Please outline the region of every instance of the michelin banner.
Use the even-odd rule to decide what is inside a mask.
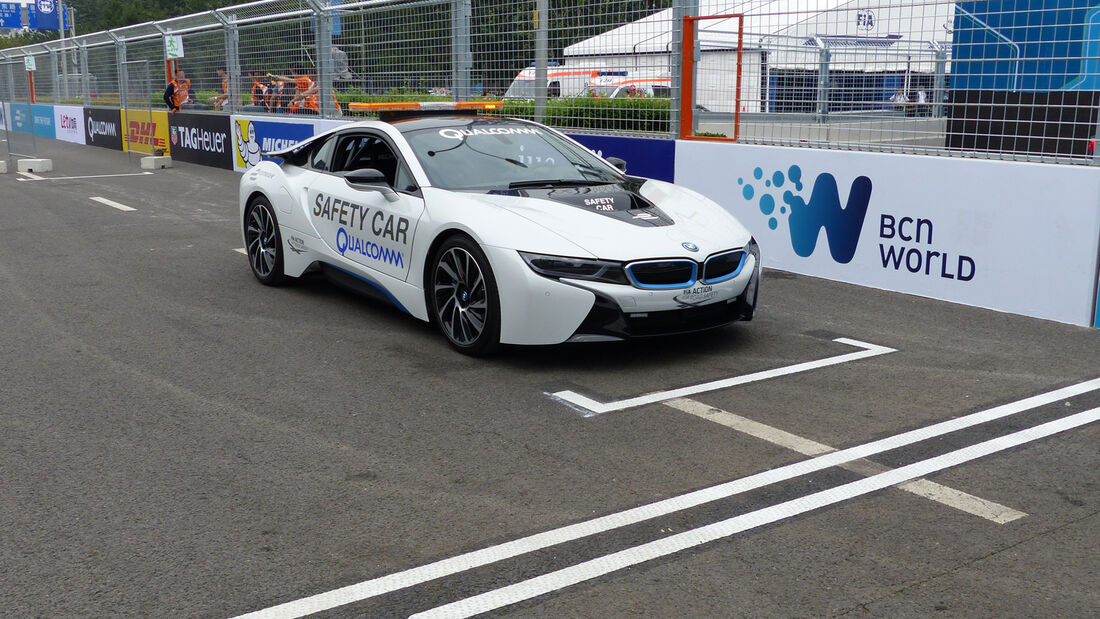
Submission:
[[[289,147],[314,135],[314,121],[307,119],[292,119],[284,120],[269,116],[243,116],[233,115],[230,138],[233,143],[233,162],[235,171],[244,171],[262,161],[269,159],[261,154]]]
[[[681,141],[677,144],[675,181],[716,200],[751,230],[761,246],[765,266],[803,274],[1085,326],[1093,324],[1100,215],[1100,177],[1092,168],[932,157]]]

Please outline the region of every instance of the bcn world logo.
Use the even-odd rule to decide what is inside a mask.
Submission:
[[[808,203],[803,196],[802,170],[798,165],[791,165],[786,172],[776,171],[766,178],[762,167],[755,168],[751,179],[739,178],[738,183],[745,201],[756,202],[761,212],[768,217],[768,227],[774,231],[779,227],[782,216],[786,217],[793,249],[799,257],[808,257],[814,253],[821,229],[825,229],[831,256],[837,263],[846,264],[853,259],[867,212],[872,190],[871,180],[864,176],[857,177],[852,184],[846,204],[842,207],[840,194],[835,177],[828,173],[819,174],[814,182]],[[781,194],[784,205],[778,205],[773,192]]]

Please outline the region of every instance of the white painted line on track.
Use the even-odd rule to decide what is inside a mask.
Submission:
[[[685,398],[664,402],[667,406],[719,424],[805,455],[813,456],[835,451],[834,448],[702,403]],[[1025,517],[1026,513],[1008,507],[928,480],[920,479],[899,485],[898,489],[929,499],[970,514],[978,516],[999,524],[1004,524]],[[868,476],[891,470],[886,467],[865,459],[861,459],[839,465],[846,470]]]
[[[563,543],[606,532],[708,503],[909,445],[1100,389],[1100,377],[1049,392],[846,449],[829,453],[686,494],[496,545],[278,605],[239,616],[250,619],[293,619],[375,597]]]
[[[155,174],[153,172],[145,171],[146,172],[96,175],[75,176],[61,177],[53,177],[45,178],[25,173],[29,178],[16,179],[21,182],[38,181],[52,181],[82,179],[105,178],[143,176]]]
[[[1086,411],[964,448],[863,479],[728,519],[584,562],[579,564],[413,615],[417,619],[444,617],[452,619],[474,616],[530,599],[645,562],[670,555],[740,533],[884,489],[983,457],[1098,421],[1100,417],[1100,407]]]
[[[894,349],[845,338],[837,338],[832,341],[857,347],[864,350],[827,358],[725,379],[717,380],[702,384],[649,394],[627,399],[603,403],[568,390],[547,394],[551,397],[579,410],[587,417],[601,414],[693,395],[701,393],[804,372],[894,352]]]
[[[17,178],[16,181],[41,180],[45,180],[44,178],[33,173],[29,172],[17,172],[27,178]]]
[[[133,208],[106,198],[95,196],[93,196],[88,199],[124,212],[134,211],[137,210]]]
[[[246,248],[236,248],[232,251],[234,251],[247,256],[247,252]]]

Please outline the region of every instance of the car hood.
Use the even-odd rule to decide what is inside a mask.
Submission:
[[[660,181],[639,179],[619,184],[592,186],[500,190],[477,196],[482,200],[535,223],[567,239],[601,259],[624,261],[651,258],[684,257],[699,260],[710,254],[747,245],[752,235],[736,219],[716,203],[694,192]],[[538,248],[515,247],[520,250],[539,251]]]

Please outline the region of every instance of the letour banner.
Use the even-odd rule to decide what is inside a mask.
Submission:
[[[749,228],[761,246],[764,266],[830,279],[1085,326],[1092,324],[1100,227],[1100,176],[1091,168],[949,158],[682,141],[677,144],[675,181],[717,201]]]
[[[66,106],[53,106],[54,118],[54,129],[56,139],[84,145],[86,141],[84,118],[84,111],[82,107]]]

